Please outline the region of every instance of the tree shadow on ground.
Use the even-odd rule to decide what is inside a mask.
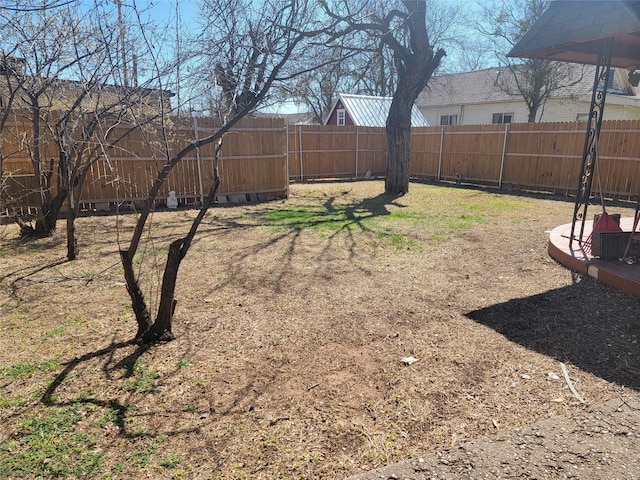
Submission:
[[[333,247],[335,241],[341,235],[346,235],[348,244],[347,248],[350,258],[354,258],[358,240],[354,232],[364,232],[375,237],[380,233],[375,231],[375,225],[369,222],[378,217],[390,215],[389,206],[404,208],[405,206],[397,202],[398,196],[383,194],[357,201],[349,200],[350,190],[344,190],[338,195],[321,195],[306,205],[286,206],[278,205],[271,209],[263,209],[248,215],[249,222],[238,223],[236,219],[215,219],[219,229],[232,231],[239,228],[270,227],[275,229],[275,233],[267,240],[256,244],[252,248],[244,250],[234,257],[227,271],[229,281],[236,281],[246,275],[245,266],[251,258],[260,252],[283,242],[288,242],[288,247],[284,250],[278,273],[274,279],[275,292],[280,292],[284,277],[291,271],[290,267],[302,233],[308,230],[316,229],[325,232],[325,245],[318,256],[324,257]],[[224,286],[224,281],[217,288]],[[317,263],[323,267],[324,262]]]
[[[467,313],[467,317],[493,329],[510,340],[530,349],[576,366],[607,381],[635,389],[640,391],[640,304],[636,298],[625,295],[601,284],[590,277],[584,277],[581,281],[569,286],[524,298],[515,299]]]

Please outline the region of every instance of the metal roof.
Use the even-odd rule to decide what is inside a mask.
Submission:
[[[385,127],[392,100],[392,97],[381,97],[358,95],[340,93],[337,101],[341,101],[344,107],[347,111],[354,124],[358,126]],[[417,107],[413,104],[411,120],[412,127],[429,126],[427,121]]]
[[[605,39],[614,38],[611,67],[632,68],[640,65],[640,0],[611,0],[605,1],[587,0],[557,0],[551,3],[547,11],[534,23],[530,29],[517,43],[509,53],[510,57],[535,58],[596,65]]]

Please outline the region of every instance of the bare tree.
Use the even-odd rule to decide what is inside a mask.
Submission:
[[[545,104],[554,93],[564,90],[582,81],[584,71],[582,67],[564,62],[556,62],[538,59],[517,59],[507,57],[507,53],[549,6],[551,0],[500,0],[489,4],[480,4],[482,14],[480,20],[475,23],[477,31],[488,41],[493,54],[504,67],[496,84],[501,90],[510,95],[523,98],[528,110],[528,122],[535,122],[541,119]]]
[[[325,2],[326,11],[329,16],[340,23],[340,28],[334,31],[334,35],[338,37],[358,32],[366,32],[375,39],[376,43],[393,52],[394,65],[397,72],[396,85],[386,124],[388,152],[385,192],[389,194],[403,194],[409,192],[411,112],[416,99],[440,64],[446,52],[442,49],[435,49],[431,41],[427,27],[427,2],[423,0],[403,0],[399,2],[386,3],[383,8],[374,1],[362,2],[354,11],[349,2],[342,3],[338,9]]]
[[[309,46],[307,59],[312,57],[315,64],[311,65],[307,62],[299,68],[305,72],[296,76],[294,81],[286,83],[281,87],[282,92],[280,96],[284,99],[292,99],[306,106],[313,115],[316,123],[323,123],[339,91],[348,91],[351,87],[349,80],[349,73],[353,71],[349,66],[339,45],[334,46],[320,45]]]
[[[95,41],[95,32],[88,31],[84,22],[85,18],[69,3],[59,6],[36,9],[37,3],[28,11],[1,11],[0,13],[10,34],[4,41],[22,60],[21,68],[15,68],[6,79],[6,85],[17,85],[13,113],[30,128],[31,134],[27,146],[37,187],[38,208],[35,226],[19,219],[23,235],[39,237],[49,236],[55,228],[59,212],[68,193],[67,185],[54,181],[65,177],[59,174],[68,167],[68,159],[63,151],[59,152],[60,162],[57,166],[46,146],[48,129],[58,133],[59,146],[63,145],[62,124],[68,127],[71,113],[80,109],[89,99],[88,95],[96,84],[105,80],[97,61],[107,44]],[[86,82],[68,80],[84,68],[94,70]],[[57,121],[56,127],[51,126]]]
[[[316,23],[308,1],[299,0],[273,0],[259,4],[246,0],[208,0],[204,2],[209,20],[200,38],[202,42],[216,48],[199,48],[199,58],[191,57],[192,62],[199,59],[200,78],[206,86],[214,91],[216,109],[222,124],[210,135],[189,144],[176,153],[166,150],[166,158],[146,199],[127,248],[121,248],[120,252],[126,283],[138,325],[136,339],[142,343],[173,339],[172,320],[176,303],[175,292],[178,270],[189,249],[199,226],[214,198],[220,182],[216,164],[208,195],[188,232],[170,243],[163,274],[157,313],[154,320],[145,300],[141,286],[133,267],[133,259],[138,249],[157,194],[171,171],[186,155],[207,144],[217,142],[216,159],[219,154],[224,136],[230,129],[251,112],[264,100],[292,57],[296,54],[306,39],[321,32],[311,28]],[[166,134],[169,126],[166,122],[161,130]],[[159,58],[155,57],[155,64],[159,69]]]
[[[138,85],[135,72],[131,72],[132,86],[122,85],[122,78],[127,76],[121,58],[132,56],[131,51],[113,50],[123,36],[122,17],[114,15],[114,6],[108,2],[95,2],[91,7],[79,8],[78,2],[58,2],[45,7],[16,12],[12,10],[4,13],[6,29],[11,34],[5,43],[20,54],[21,65],[5,75],[5,84],[15,92],[13,115],[22,120],[32,133],[26,144],[33,169],[39,203],[35,226],[17,216],[23,235],[41,238],[50,235],[56,227],[61,209],[66,200],[67,257],[70,261],[76,258],[75,220],[79,212],[84,181],[91,167],[138,125],[160,114],[152,99],[164,93]],[[114,128],[127,122],[130,128]],[[130,37],[129,45],[137,43]]]
[[[316,46],[306,58],[314,58],[316,63],[305,75],[298,77],[294,85],[287,87],[286,94],[306,105],[314,114],[318,121],[322,121],[340,92],[386,97],[392,96],[398,87],[398,73],[394,56],[394,50],[381,41],[379,32],[372,36],[367,30],[356,29],[341,36],[333,37],[332,43]],[[454,53],[464,54],[469,48],[467,41],[467,13],[458,3],[436,0],[428,0],[425,22],[429,27],[431,43],[454,49]],[[352,0],[341,9],[333,13],[353,18],[355,22],[368,20],[374,11],[379,18],[383,18],[393,6],[387,3],[368,0]],[[467,62],[457,57],[454,69]],[[394,35],[402,36],[401,31],[396,31]],[[407,38],[403,35],[402,42],[406,44]]]

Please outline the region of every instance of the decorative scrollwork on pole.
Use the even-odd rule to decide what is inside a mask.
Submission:
[[[598,156],[598,145],[611,69],[611,60],[614,38],[609,38],[602,41],[602,49],[598,58],[587,127],[575,204],[569,247],[572,248],[573,241],[577,240],[580,244],[583,239],[587,210],[591,195],[594,169]],[[579,234],[576,238],[576,225],[580,223]]]

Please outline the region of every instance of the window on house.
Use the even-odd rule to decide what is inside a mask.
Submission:
[[[457,125],[458,123],[458,116],[456,115],[442,115],[440,118],[440,125]]]
[[[494,113],[492,117],[492,122],[493,124],[497,124],[512,123],[513,119],[513,113]]]
[[[339,126],[343,126],[346,124],[345,120],[346,116],[346,112],[345,109],[338,109],[337,112],[337,125]]]
[[[588,121],[589,119],[589,114],[587,113],[579,113],[576,118],[578,122]]]

